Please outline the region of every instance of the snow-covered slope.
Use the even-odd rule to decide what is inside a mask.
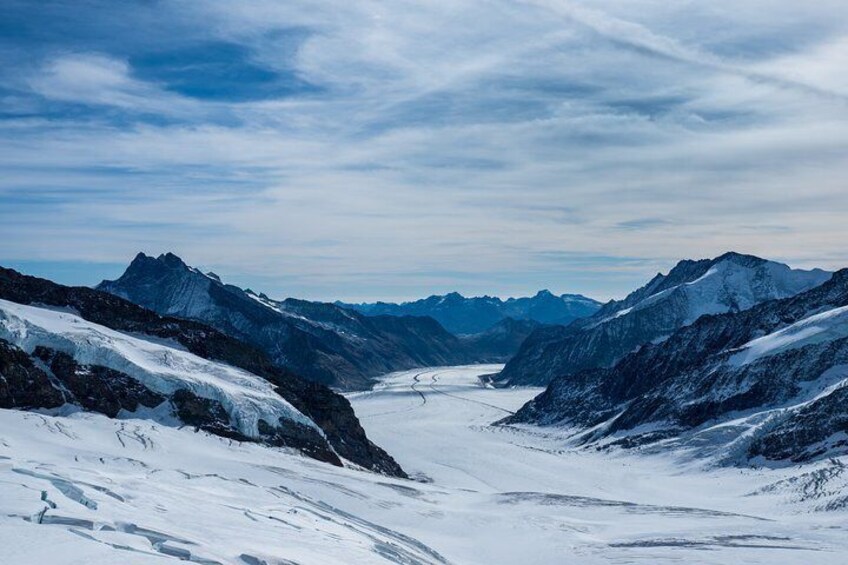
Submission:
[[[651,444],[651,450],[678,445],[695,446],[699,452],[721,453],[727,462],[782,464],[824,458],[848,452],[848,278],[848,269],[835,273],[827,283],[788,299],[768,301],[741,312],[704,317],[681,329],[660,344],[648,344],[610,367],[586,370],[554,380],[545,392],[506,420],[510,422],[568,426],[574,433],[572,441],[584,444],[613,444],[633,447]]]
[[[820,270],[794,270],[785,265],[746,255],[728,253],[712,260],[682,261],[666,275],[659,275],[623,300],[610,302],[591,317],[579,320],[566,328],[547,328],[536,331],[526,340],[517,354],[506,366],[496,381],[508,385],[534,384],[545,385],[555,378],[591,368],[611,366],[625,355],[647,344],[660,342],[677,330],[693,323],[702,316],[744,311],[765,301],[790,297],[819,285],[830,279],[831,273]]]
[[[235,427],[248,438],[261,439],[259,421],[263,420],[271,426],[292,422],[319,430],[311,420],[298,411],[274,391],[273,385],[265,379],[234,367],[204,359],[186,351],[175,344],[143,337],[134,337],[87,321],[72,313],[18,304],[0,299],[0,337],[31,354],[40,346],[69,354],[78,364],[104,366],[127,375],[153,391],[168,397],[179,390],[188,390],[199,397],[215,401],[225,409]]]
[[[633,315],[671,298],[671,294],[679,294],[684,307],[680,314],[682,325],[689,325],[704,315],[746,310],[764,301],[792,296],[822,283],[831,275],[819,270],[808,271],[794,270],[783,264],[767,261],[741,260],[734,256],[724,256],[712,264],[704,274],[695,279],[663,289],[637,301],[632,306],[615,308],[612,315],[591,322],[586,327],[593,327],[609,320]]]
[[[801,469],[707,469],[669,457],[567,450],[560,436],[535,429],[492,427],[485,424],[528,400],[538,389],[493,389],[480,386],[477,376],[498,370],[493,366],[415,370],[387,376],[375,390],[350,396],[369,433],[392,450],[418,481],[403,480],[322,464],[256,443],[243,443],[143,420],[112,420],[89,412],[60,417],[0,409],[0,560],[4,565],[109,563],[136,564],[180,562],[235,564],[447,564],[655,563],[842,564],[848,548],[845,524],[846,466],[841,461],[813,463]]]
[[[275,363],[261,350],[195,321],[163,316],[113,295],[83,287],[67,287],[0,267],[0,299],[37,308],[46,306],[68,313],[97,326],[97,340],[87,336],[83,341],[107,347],[118,339],[123,346],[128,343],[127,337],[142,340],[133,344],[135,355],[149,354],[149,343],[171,348],[162,358],[179,360],[179,367],[161,367],[145,374],[130,358],[100,349],[96,352],[128,371],[136,371],[153,386],[167,387],[178,377],[186,381],[186,386],[169,395],[160,394],[125,373],[103,365],[82,363],[65,352],[40,345],[28,353],[0,337],[0,370],[5,380],[0,380],[0,407],[28,409],[56,408],[65,402],[113,417],[122,411],[135,412],[142,408],[154,408],[167,401],[183,423],[235,439],[251,439],[238,429],[243,424],[252,430],[255,421],[264,443],[294,447],[315,458],[341,465],[343,459],[377,472],[397,476],[406,476],[390,456],[368,439],[347,400],[323,385],[308,381]],[[289,418],[284,425],[258,418],[239,422],[227,410],[241,418],[241,409],[224,395],[221,401],[199,396],[193,390],[209,392],[209,397],[229,391],[245,397],[237,401],[249,406],[272,388],[279,398],[273,397],[273,412],[284,406],[306,416],[319,428]],[[84,358],[92,352],[71,344],[60,333],[53,335],[42,325],[38,335],[52,343],[57,340]],[[214,376],[216,383],[194,381],[205,374]],[[15,339],[26,342],[26,323]],[[178,376],[174,370],[189,366],[191,370]],[[186,351],[194,355],[190,364],[183,355]],[[200,360],[212,361],[212,370]],[[235,383],[243,387],[237,391],[230,389]],[[110,330],[119,334],[104,337]]]
[[[842,306],[811,315],[785,328],[755,339],[740,347],[738,352],[729,361],[738,365],[750,364],[760,359],[786,351],[820,343],[824,343],[848,337],[848,306]]]

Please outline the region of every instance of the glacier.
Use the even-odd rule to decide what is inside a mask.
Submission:
[[[38,345],[69,354],[80,364],[103,366],[126,374],[158,393],[168,395],[185,388],[200,397],[220,402],[241,433],[248,437],[259,438],[259,420],[274,424],[282,419],[310,427],[322,433],[312,420],[305,416],[274,391],[274,387],[269,381],[238,368],[204,359],[187,351],[176,343],[123,333],[90,322],[68,311],[24,305],[0,299],[0,337],[31,354]]]
[[[671,454],[639,455],[623,450],[606,453],[566,448],[559,431],[524,426],[492,427],[488,423],[516,409],[540,391],[536,388],[495,389],[482,385],[479,376],[499,370],[499,365],[422,369],[386,375],[373,390],[348,395],[368,433],[388,449],[415,480],[403,480],[351,468],[334,467],[269,446],[241,442],[139,419],[111,420],[99,414],[81,413],[58,416],[0,409],[0,540],[4,563],[164,563],[168,560],[245,565],[288,563],[315,564],[458,564],[639,563],[794,563],[841,564],[847,551],[844,493],[848,482],[848,462],[844,458],[781,469],[717,468]]]

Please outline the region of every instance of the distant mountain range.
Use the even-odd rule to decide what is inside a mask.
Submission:
[[[782,465],[848,454],[848,269],[835,273],[790,271],[783,266],[750,257],[730,255],[703,264],[685,263],[666,278],[688,272],[669,286],[660,278],[656,288],[647,288],[618,308],[669,308],[647,300],[663,291],[665,297],[683,291],[678,317],[668,318],[688,323],[653,343],[649,342],[608,366],[565,371],[551,382],[546,391],[504,422],[560,426],[573,432],[572,441],[582,445],[635,447],[665,450],[679,446],[694,454],[718,454],[725,462]],[[552,355],[575,350],[571,344],[550,348]],[[693,311],[706,314],[689,324]]]
[[[434,318],[418,316],[368,316],[331,304],[293,299],[273,300],[264,294],[223,283],[218,276],[190,267],[177,256],[167,253],[156,258],[139,253],[118,280],[102,282],[97,288],[165,315],[202,321],[227,335],[251,344],[267,353],[273,361],[309,379],[343,389],[353,390],[370,388],[374,378],[389,372],[417,367],[505,361],[536,326],[528,324],[508,324],[490,333],[460,338],[448,332]]]
[[[456,335],[481,333],[507,318],[533,321],[546,325],[567,325],[577,319],[592,315],[601,307],[601,303],[581,295],[569,294],[557,296],[546,290],[541,290],[534,297],[510,298],[505,300],[495,297],[465,297],[455,292],[444,295],[434,295],[424,299],[400,304],[383,302],[354,304],[336,302],[341,306],[352,309],[369,316],[389,315],[394,316],[426,316],[434,318],[446,329]]]
[[[628,354],[648,344],[662,342],[679,329],[693,323],[702,316],[743,311],[768,300],[787,298],[820,285],[831,277],[831,273],[821,270],[794,270],[785,265],[748,255],[728,253],[713,259],[680,261],[667,275],[658,274],[651,281],[622,300],[607,303],[590,317],[580,319],[566,327],[553,326],[537,329],[524,341],[519,351],[493,380],[505,386],[526,385],[544,386],[556,378],[568,376],[587,369],[610,367]]]
[[[526,299],[466,298],[453,294],[400,305],[359,305],[368,315],[335,304],[278,299],[223,283],[216,275],[199,271],[172,254],[150,257],[140,253],[117,281],[104,281],[97,289],[66,287],[0,267],[0,407],[51,412],[85,410],[115,418],[142,417],[168,425],[188,425],[225,438],[295,449],[312,458],[340,466],[346,461],[387,475],[406,476],[395,461],[367,438],[347,400],[329,388],[366,389],[383,373],[416,367],[465,364],[513,357],[492,381],[500,386],[543,385],[547,390],[501,423],[558,426],[575,445],[656,450],[681,447],[694,454],[719,454],[718,461],[775,465],[848,455],[848,271],[798,270],[750,255],[728,253],[712,259],[682,261],[621,300],[601,305],[583,297],[555,296],[545,291]],[[447,319],[458,335],[451,334],[432,315]],[[594,312],[559,326],[582,309]],[[455,328],[486,329],[465,334]]]
[[[402,477],[406,474],[388,454],[368,440],[348,401],[325,386],[307,380],[273,363],[264,352],[195,321],[163,316],[111,294],[81,287],[67,287],[0,267],[0,408],[47,411],[83,410],[121,418],[130,417],[151,419],[167,425],[187,425],[230,439],[296,449],[310,457],[341,466],[343,459],[381,473]]]

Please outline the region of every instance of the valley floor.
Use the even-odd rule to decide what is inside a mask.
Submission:
[[[813,507],[837,498],[848,474],[838,461],[782,470],[704,469],[704,460],[684,460],[679,453],[667,456],[563,450],[563,438],[545,430],[488,426],[539,393],[539,389],[491,389],[480,386],[477,376],[498,370],[497,365],[408,371],[387,376],[373,391],[348,395],[370,437],[394,456],[415,481],[396,480],[352,469],[339,469],[289,453],[139,420],[110,420],[94,414],[72,414],[62,418],[0,409],[0,560],[4,563],[164,563],[181,559],[202,563],[522,563],[848,563],[848,522],[845,511],[812,512]]]

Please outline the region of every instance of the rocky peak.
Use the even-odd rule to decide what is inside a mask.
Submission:
[[[149,256],[140,251],[134,258],[125,271],[124,276],[134,276],[152,273],[158,273],[166,271],[190,271],[189,267],[179,257],[172,253],[161,254],[157,257]]]
[[[160,255],[156,260],[171,268],[178,268],[189,269],[188,265],[178,256],[171,252],[169,252]]]
[[[770,262],[765,259],[752,255],[729,251],[719,256],[712,260],[712,264],[718,264],[724,262],[731,262],[741,266],[752,268]]]

